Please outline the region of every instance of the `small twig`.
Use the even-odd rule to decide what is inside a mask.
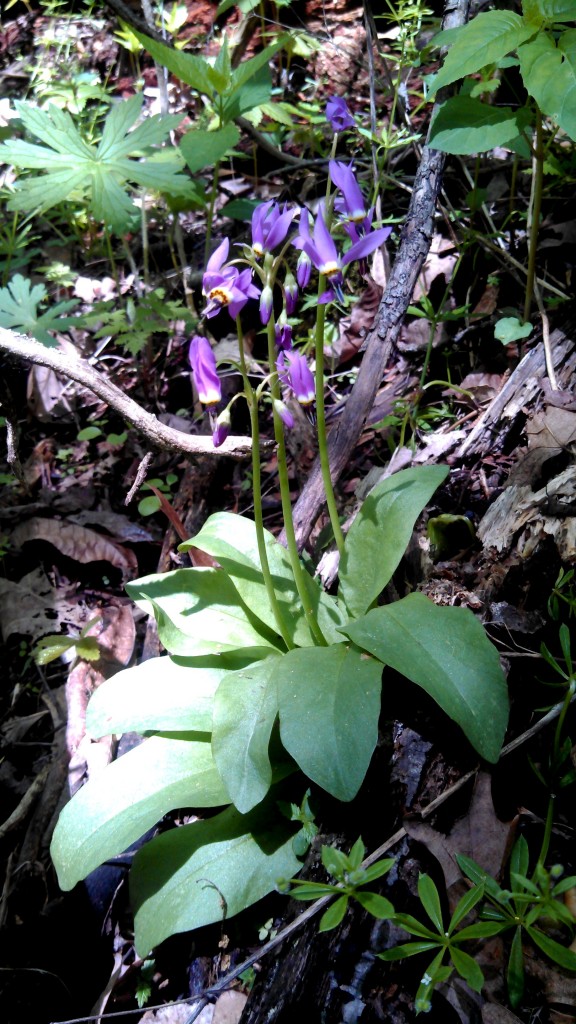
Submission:
[[[126,496],[124,503],[126,506],[130,504],[139,488],[145,480],[149,467],[153,457],[152,453],[148,452],[143,458],[139,464],[135,479],[133,484]]]
[[[24,821],[35,801],[45,785],[49,773],[50,765],[46,765],[36,777],[29,787],[17,806],[10,815],[0,826],[0,840]]]
[[[162,424],[156,416],[146,411],[119,388],[91,367],[89,363],[79,357],[75,360],[53,348],[47,348],[38,342],[9,330],[0,328],[0,348],[23,360],[49,367],[61,375],[86,387],[103,400],[152,444],[159,449],[197,456],[202,455],[227,456],[240,460],[248,458],[251,453],[251,437],[229,436],[219,448],[214,448],[211,436],[190,435]],[[273,441],[262,441],[261,448],[271,450],[274,446]]]
[[[542,338],[545,357],[546,368],[551,390],[555,391],[559,390],[555,372],[552,351],[550,341],[550,336],[549,319],[544,306],[540,289],[535,279],[533,280],[533,292],[542,322]]]

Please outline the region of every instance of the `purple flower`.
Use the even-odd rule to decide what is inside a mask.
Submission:
[[[292,429],[294,425],[294,417],[284,402],[277,399],[273,399],[273,407],[283,422],[287,429]]]
[[[248,300],[259,296],[259,291],[251,282],[252,273],[249,267],[241,272],[233,265],[224,266],[229,250],[229,241],[226,237],[209,259],[203,278],[203,293],[208,300],[203,315],[210,318],[216,315],[222,308],[227,307],[231,316],[234,320]]]
[[[231,425],[231,419],[229,407],[219,414],[217,418],[211,417],[212,436],[214,447],[220,447],[230,433]]]
[[[327,277],[330,286],[320,297],[318,301],[322,304],[333,300],[334,296],[342,300],[342,285],[343,281],[342,270],[345,266],[370,254],[390,235],[391,227],[383,228],[373,231],[358,239],[342,257],[339,256],[336,244],[325,223],[323,206],[320,204],[312,238],[310,235],[306,211],[303,211],[300,222],[300,233],[294,241],[295,245],[305,251],[321,274]]]
[[[290,350],[292,347],[292,328],[286,321],[282,313],[275,324],[275,339],[278,349],[282,351]]]
[[[277,367],[280,380],[290,387],[299,403],[303,405],[308,405],[315,401],[315,385],[314,378],[308,366],[305,356],[296,351],[281,351],[277,361]]]
[[[342,198],[337,198],[335,204],[336,211],[344,216],[347,221],[354,225],[361,226],[361,235],[370,232],[373,210],[366,211],[363,195],[351,165],[335,161],[330,161],[329,166],[331,179],[342,194]],[[358,239],[358,230],[355,230],[356,237],[354,241]]]
[[[343,97],[334,96],[327,101],[325,114],[334,132],[339,132],[351,127],[355,127],[355,121]]]
[[[288,316],[292,316],[295,311],[297,306],[299,296],[297,283],[292,273],[288,270],[284,282],[284,291],[286,310]]]
[[[195,335],[191,340],[189,348],[189,358],[192,368],[195,382],[201,404],[210,406],[217,404],[221,398],[221,383],[216,371],[216,363],[214,354],[207,338],[203,336]]]
[[[252,217],[252,250],[257,257],[261,257],[264,253],[273,249],[284,241],[289,230],[295,211],[288,209],[287,204],[282,207],[273,200],[258,206],[254,211]]]

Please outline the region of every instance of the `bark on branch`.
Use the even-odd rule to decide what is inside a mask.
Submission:
[[[252,446],[251,437],[229,436],[219,448],[214,448],[211,436],[190,435],[167,426],[160,422],[155,415],[148,412],[84,360],[79,357],[73,361],[56,349],[48,348],[36,341],[12,331],[0,328],[0,348],[21,360],[48,367],[65,377],[86,387],[104,401],[156,448],[196,456],[203,455],[226,456],[240,460],[250,457]],[[261,447],[272,448],[274,443],[264,441]]]

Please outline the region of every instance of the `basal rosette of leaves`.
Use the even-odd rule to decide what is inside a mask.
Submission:
[[[376,602],[399,564],[417,518],[447,474],[445,466],[404,470],[379,484],[367,498],[346,537],[337,596],[328,595],[302,565],[307,594],[326,643],[314,644],[286,550],[266,532],[266,554],[291,648],[279,634],[261,573],[255,524],[247,518],[223,512],[211,516],[198,535],[185,543],[213,556],[222,568],[190,568],[146,577],[127,586],[137,605],[154,613],[167,655],[122,671],[101,686],[90,701],[86,724],[92,737],[133,730],[145,735],[145,741],[88,782],[63,810],[53,837],[52,853],[61,886],[68,890],[102,862],[125,851],[166,815],[177,808],[212,809],[211,815],[153,837],[135,855],[131,871],[131,893],[135,914],[135,944],[141,956],[170,935],[234,915],[298,872],[306,836],[302,823],[286,820],[277,804],[288,799],[300,805],[310,781],[342,802],[354,799],[364,781],[377,741],[379,715],[385,706],[389,666],[426,691],[459,726],[482,758],[497,761],[507,721],[507,692],[497,653],[470,610],[438,607],[418,592],[387,606]]]

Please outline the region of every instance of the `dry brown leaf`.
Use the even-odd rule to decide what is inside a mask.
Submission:
[[[72,590],[54,588],[41,568],[37,568],[17,583],[0,578],[0,624],[4,640],[14,633],[30,636],[34,642],[47,634],[60,633],[62,625],[80,630],[89,620],[90,614],[84,602],[76,598]]]
[[[354,305],[349,316],[341,319],[338,340],[331,351],[336,357],[339,365],[353,358],[361,348],[369,331],[372,327],[383,292],[382,287],[374,281],[368,278],[366,282],[366,288],[359,300]]]
[[[16,527],[11,536],[13,543],[18,547],[29,541],[36,540],[43,540],[52,544],[64,555],[82,563],[89,563],[95,561],[107,561],[119,569],[126,576],[135,576],[138,568],[136,556],[131,550],[115,543],[108,537],[87,528],[65,520],[35,517]]]
[[[428,295],[432,284],[438,276],[442,276],[447,284],[450,280],[457,258],[453,243],[439,234],[434,234],[429,252],[413,293],[412,300],[415,304],[423,295]]]
[[[212,1024],[238,1024],[242,1015],[243,1010],[247,1000],[247,995],[239,991],[233,990],[229,990],[222,993],[217,999],[212,1020]]]

